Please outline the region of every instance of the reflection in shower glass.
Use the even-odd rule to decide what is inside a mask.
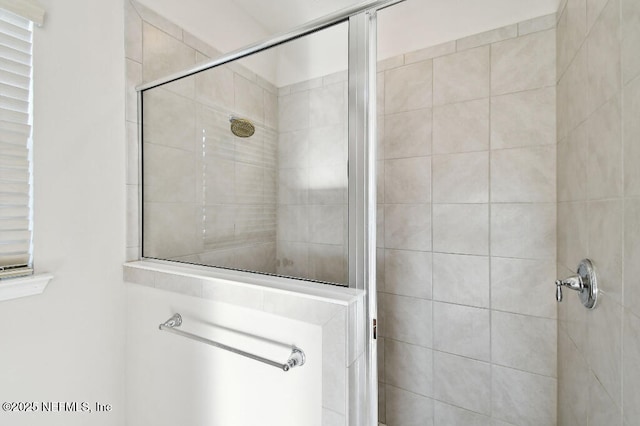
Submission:
[[[346,285],[348,280],[347,183],[347,100],[348,32],[344,23],[232,63],[217,67],[143,92],[143,257],[153,258],[287,276]],[[197,61],[210,59],[196,51]]]

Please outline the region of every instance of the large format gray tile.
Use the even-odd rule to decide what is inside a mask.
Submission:
[[[491,315],[491,358],[493,363],[547,376],[556,377],[557,339],[556,340],[557,326],[555,319],[540,318],[522,315],[493,311]]]
[[[505,94],[555,85],[555,63],[556,33],[553,29],[496,43],[491,46],[491,95]]]
[[[490,288],[489,281],[489,258],[485,256],[476,256],[433,253],[433,300],[479,307],[489,307],[489,301]]]
[[[385,291],[390,293],[422,298],[431,298],[432,253],[427,252],[396,250],[385,250],[384,265],[385,278],[384,276]]]
[[[548,147],[534,147],[492,151],[491,156],[491,202],[556,202],[556,149],[553,145]]]
[[[483,98],[489,96],[490,62],[489,45],[476,48],[434,59],[433,64],[433,93],[434,105],[439,105]]]
[[[491,254],[495,256],[537,259],[553,259],[556,255],[556,204],[493,204],[491,211]]]
[[[557,193],[558,201],[577,201],[586,199],[587,181],[587,161],[588,145],[587,126],[585,122],[569,133],[566,140],[558,144],[557,149]]]
[[[624,190],[625,196],[640,196],[640,167],[636,167],[640,162],[640,122],[637,118],[640,114],[640,76],[628,84],[623,90],[623,119],[624,149],[623,153],[624,163]]]
[[[433,203],[485,203],[489,201],[489,157],[488,152],[466,153],[434,156],[432,160],[433,180]]]
[[[382,120],[384,124],[384,135],[383,154],[386,159],[411,157],[418,156],[425,156],[431,154],[431,143],[432,133],[431,129],[432,113],[431,108],[416,110],[388,115]]]
[[[438,204],[433,206],[433,243],[434,251],[445,253],[487,255],[489,248],[489,223],[488,218],[489,210],[487,204]]]
[[[429,203],[431,199],[431,157],[416,157],[403,159],[385,160],[385,203]]]
[[[640,4],[635,0],[621,0],[621,49],[623,73],[623,80],[625,83],[636,77],[640,74],[640,55],[637,54],[637,46],[640,45]]]
[[[636,260],[640,258],[640,199],[626,199],[625,204],[624,229],[624,260],[623,264],[624,268],[623,274],[624,278],[624,306],[637,315],[640,315],[640,281],[637,280],[640,275],[640,263]]]
[[[432,396],[433,387],[432,376],[432,372],[433,354],[431,349],[396,341],[389,339],[385,339],[385,370],[388,374],[384,375],[387,384],[424,396]]]
[[[589,240],[589,258],[594,261],[598,271],[599,283],[599,291],[605,293],[618,303],[622,303],[622,269],[623,247],[623,202],[619,200],[611,200],[609,201],[598,201],[590,202],[588,206],[589,226],[588,230]]]
[[[610,0],[600,15],[590,32],[586,42],[588,53],[589,101],[590,111],[593,111],[606,102],[612,97],[618,93],[621,87],[621,67],[619,34],[620,30],[620,0]]]
[[[385,294],[381,294],[379,297],[380,306],[379,307],[381,324],[383,329],[382,335],[386,338],[391,338],[401,341],[426,347],[432,347],[432,302],[428,300]]]
[[[597,378],[592,375],[589,390],[589,403],[588,420],[590,426],[603,426],[622,425],[622,411],[621,406],[613,401]]]
[[[491,356],[490,337],[490,310],[438,302],[434,302],[433,309],[433,341],[434,349],[488,362]]]
[[[624,316],[623,357],[623,404],[625,425],[632,426],[640,417],[640,371],[637,367],[640,363],[640,319],[625,309]]]
[[[384,235],[385,247],[389,248],[426,251],[431,250],[431,209],[429,204],[388,204],[385,206],[384,219]]]
[[[555,259],[543,260],[536,260],[516,259],[493,257],[491,261],[491,308],[497,310],[556,319],[557,306],[555,299],[549,297],[548,290],[556,278]],[[434,291],[438,288],[434,277]],[[434,271],[438,269],[434,260]]]
[[[401,426],[433,426],[433,400],[429,398],[408,392],[389,385],[387,385],[385,390],[386,404],[386,420],[388,425]]]
[[[494,417],[519,425],[534,426],[556,426],[556,393],[557,383],[556,379],[493,365],[492,370],[492,413]]]
[[[432,62],[428,60],[386,71],[385,76],[385,113],[388,114],[398,112],[408,111],[431,107],[432,103]]]
[[[622,406],[622,390],[621,386],[623,373],[622,368],[622,345],[623,307],[604,295],[600,295],[598,307],[588,317],[587,353],[586,357],[592,370],[609,395],[618,406]]]
[[[586,0],[568,0],[566,5],[558,21],[557,30],[557,50],[557,73],[559,79],[573,59],[576,53],[584,40],[586,33]]]
[[[433,154],[455,153],[487,150],[489,146],[489,99],[486,98],[433,107]]]
[[[588,146],[587,177],[587,196],[591,199],[617,198],[623,195],[623,148],[621,122],[622,115],[619,97],[615,97],[596,111],[587,121]]]
[[[434,401],[434,426],[493,426],[490,417],[483,415],[451,405],[443,403],[439,401]]]
[[[434,397],[441,401],[476,412],[489,415],[491,411],[491,366],[487,363],[436,351],[434,355]]]
[[[556,90],[554,86],[545,88],[499,96],[491,98],[491,149],[510,148],[528,146],[551,145],[555,144],[556,138]]]

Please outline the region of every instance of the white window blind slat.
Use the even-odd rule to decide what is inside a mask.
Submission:
[[[0,69],[0,81],[3,86],[14,87],[21,88],[19,89],[29,90],[29,86],[31,83],[31,77],[18,74]],[[2,55],[1,51],[0,55]]]
[[[31,107],[31,80],[32,22],[3,9],[3,4],[9,3],[14,7],[23,7],[25,1],[0,0],[0,279],[32,272],[31,247],[32,230],[31,215],[31,173],[30,169]]]
[[[0,57],[16,62],[26,65],[31,65],[31,55],[28,53],[2,45],[0,45]]]
[[[19,62],[13,61],[4,57],[0,57],[0,72],[9,72],[17,75],[26,77],[30,79],[30,74],[31,70],[29,66]]]
[[[31,31],[25,29],[19,26],[6,21],[0,19],[0,32],[19,39],[26,42],[31,42],[32,39],[32,35]]]
[[[29,114],[19,112],[15,111],[7,110],[0,108],[0,121],[5,121],[20,124],[29,124]]]

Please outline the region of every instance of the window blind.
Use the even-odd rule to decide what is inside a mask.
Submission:
[[[32,212],[31,125],[32,55],[32,21],[0,8],[0,278],[32,274]]]

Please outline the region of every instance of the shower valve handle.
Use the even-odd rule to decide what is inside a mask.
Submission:
[[[583,285],[582,278],[578,275],[574,275],[562,280],[556,280],[556,298],[558,302],[562,302],[563,298],[562,288],[563,286],[575,291],[582,292],[584,288],[584,283]]]
[[[561,280],[556,280],[556,300],[560,303],[563,299],[563,287],[573,290],[578,292],[579,299],[587,309],[591,309],[595,308],[598,296],[598,284],[594,264],[588,259],[583,259],[578,266],[577,270],[577,274],[569,276],[568,278]]]

